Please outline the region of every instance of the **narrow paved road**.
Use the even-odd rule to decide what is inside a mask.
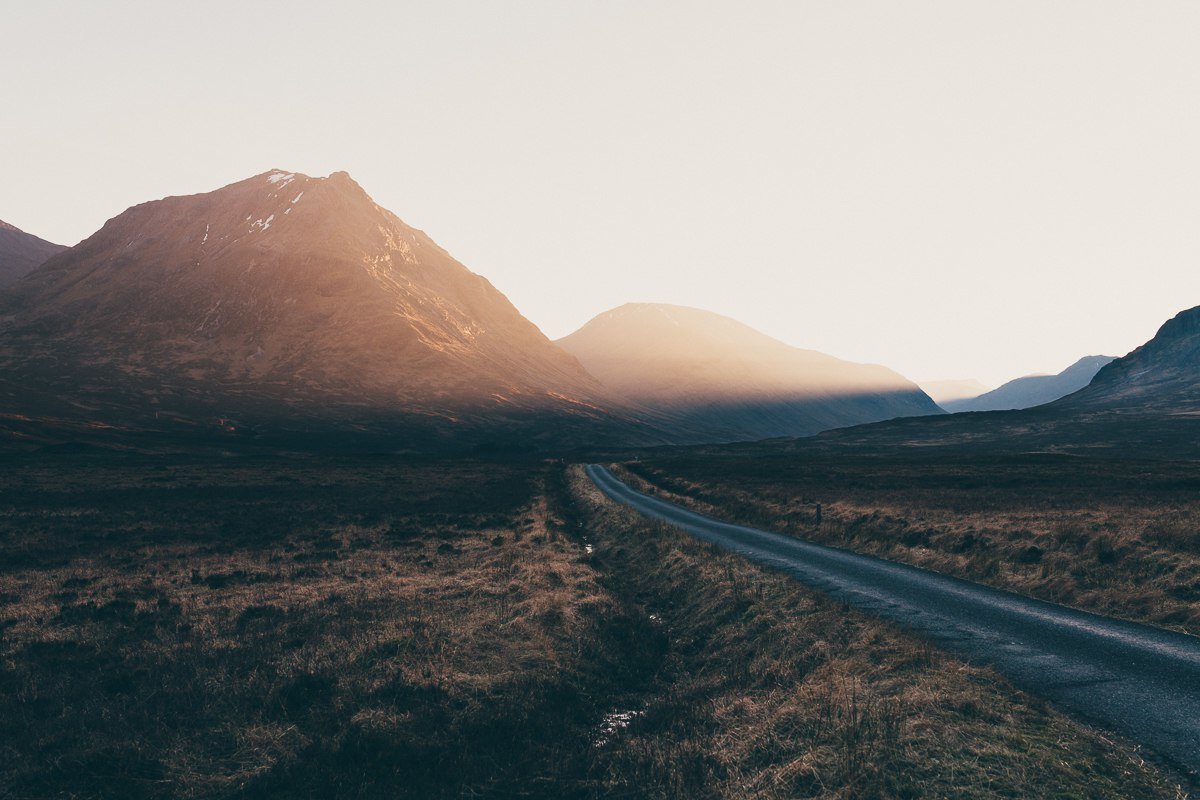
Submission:
[[[605,495],[648,516],[669,523],[701,539],[785,573],[835,599],[890,620],[930,638],[972,662],[991,664],[1017,685],[1150,748],[1189,778],[1192,785],[1200,785],[1200,638],[1090,614],[917,568],[799,540],[782,534],[723,522],[630,489],[600,465],[589,465],[586,473]]]

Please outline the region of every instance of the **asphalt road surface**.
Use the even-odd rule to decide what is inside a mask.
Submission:
[[[1184,774],[1193,787],[1200,784],[1200,638],[1095,615],[905,565],[808,542],[774,532],[722,522],[631,489],[598,464],[586,467],[587,475],[605,495],[644,514],[677,527],[698,538],[783,572],[841,602],[891,620],[929,638],[971,662],[990,664],[1018,686],[1143,745]]]

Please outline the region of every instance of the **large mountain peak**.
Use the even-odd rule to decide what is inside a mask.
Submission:
[[[78,402],[99,406],[121,393],[126,409],[144,402],[143,411],[160,410],[187,396],[191,405],[234,416],[256,401],[256,418],[292,411],[307,414],[405,415],[447,423],[543,413],[599,418],[601,387],[573,358],[555,346],[490,283],[461,264],[424,234],[381,207],[345,172],[319,178],[277,168],[204,194],[170,197],[137,205],[108,221],[96,234],[51,260],[21,283],[19,312],[0,319],[0,367],[35,382],[72,373],[70,394],[88,394]]]

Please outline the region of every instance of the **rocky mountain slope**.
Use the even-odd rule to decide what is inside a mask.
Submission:
[[[51,243],[0,220],[0,290],[4,289],[23,277],[52,256],[66,248],[61,245]]]
[[[1049,403],[1079,390],[1088,385],[1099,370],[1115,359],[1110,356],[1086,356],[1056,375],[1031,375],[1012,380],[995,389],[972,398],[942,401],[941,405],[947,412],[1008,410],[1029,408]]]
[[[903,416],[937,414],[941,411],[920,388],[885,367],[852,363],[814,351],[795,348],[764,335],[732,319],[706,311],[671,305],[634,303],[603,313],[558,343],[613,392],[628,400],[670,417],[678,426],[692,429],[691,441],[730,441],[806,435],[833,428]]]
[[[1192,416],[1200,413],[1200,306],[1181,312],[1163,325],[1152,339],[1123,357],[1113,361],[1099,371],[1085,389],[1059,401],[1052,407],[1063,410],[1119,410],[1125,413],[1149,413]]]

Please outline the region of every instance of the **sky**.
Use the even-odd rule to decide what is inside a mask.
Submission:
[[[804,2],[643,2],[564,0],[493,2],[83,2],[5,0],[0,39],[0,218],[49,240],[74,245],[133,203],[209,190],[276,167],[318,176],[345,169],[382,205],[431,236],[471,269],[487,277],[552,339],[567,334],[598,313],[629,301],[678,303],[727,314],[793,345],[892,367],[914,380],[975,377],[991,385],[1028,373],[1057,372],[1085,354],[1121,355],[1151,337],[1163,321],[1200,300],[1200,4],[1192,2],[969,2]]]

